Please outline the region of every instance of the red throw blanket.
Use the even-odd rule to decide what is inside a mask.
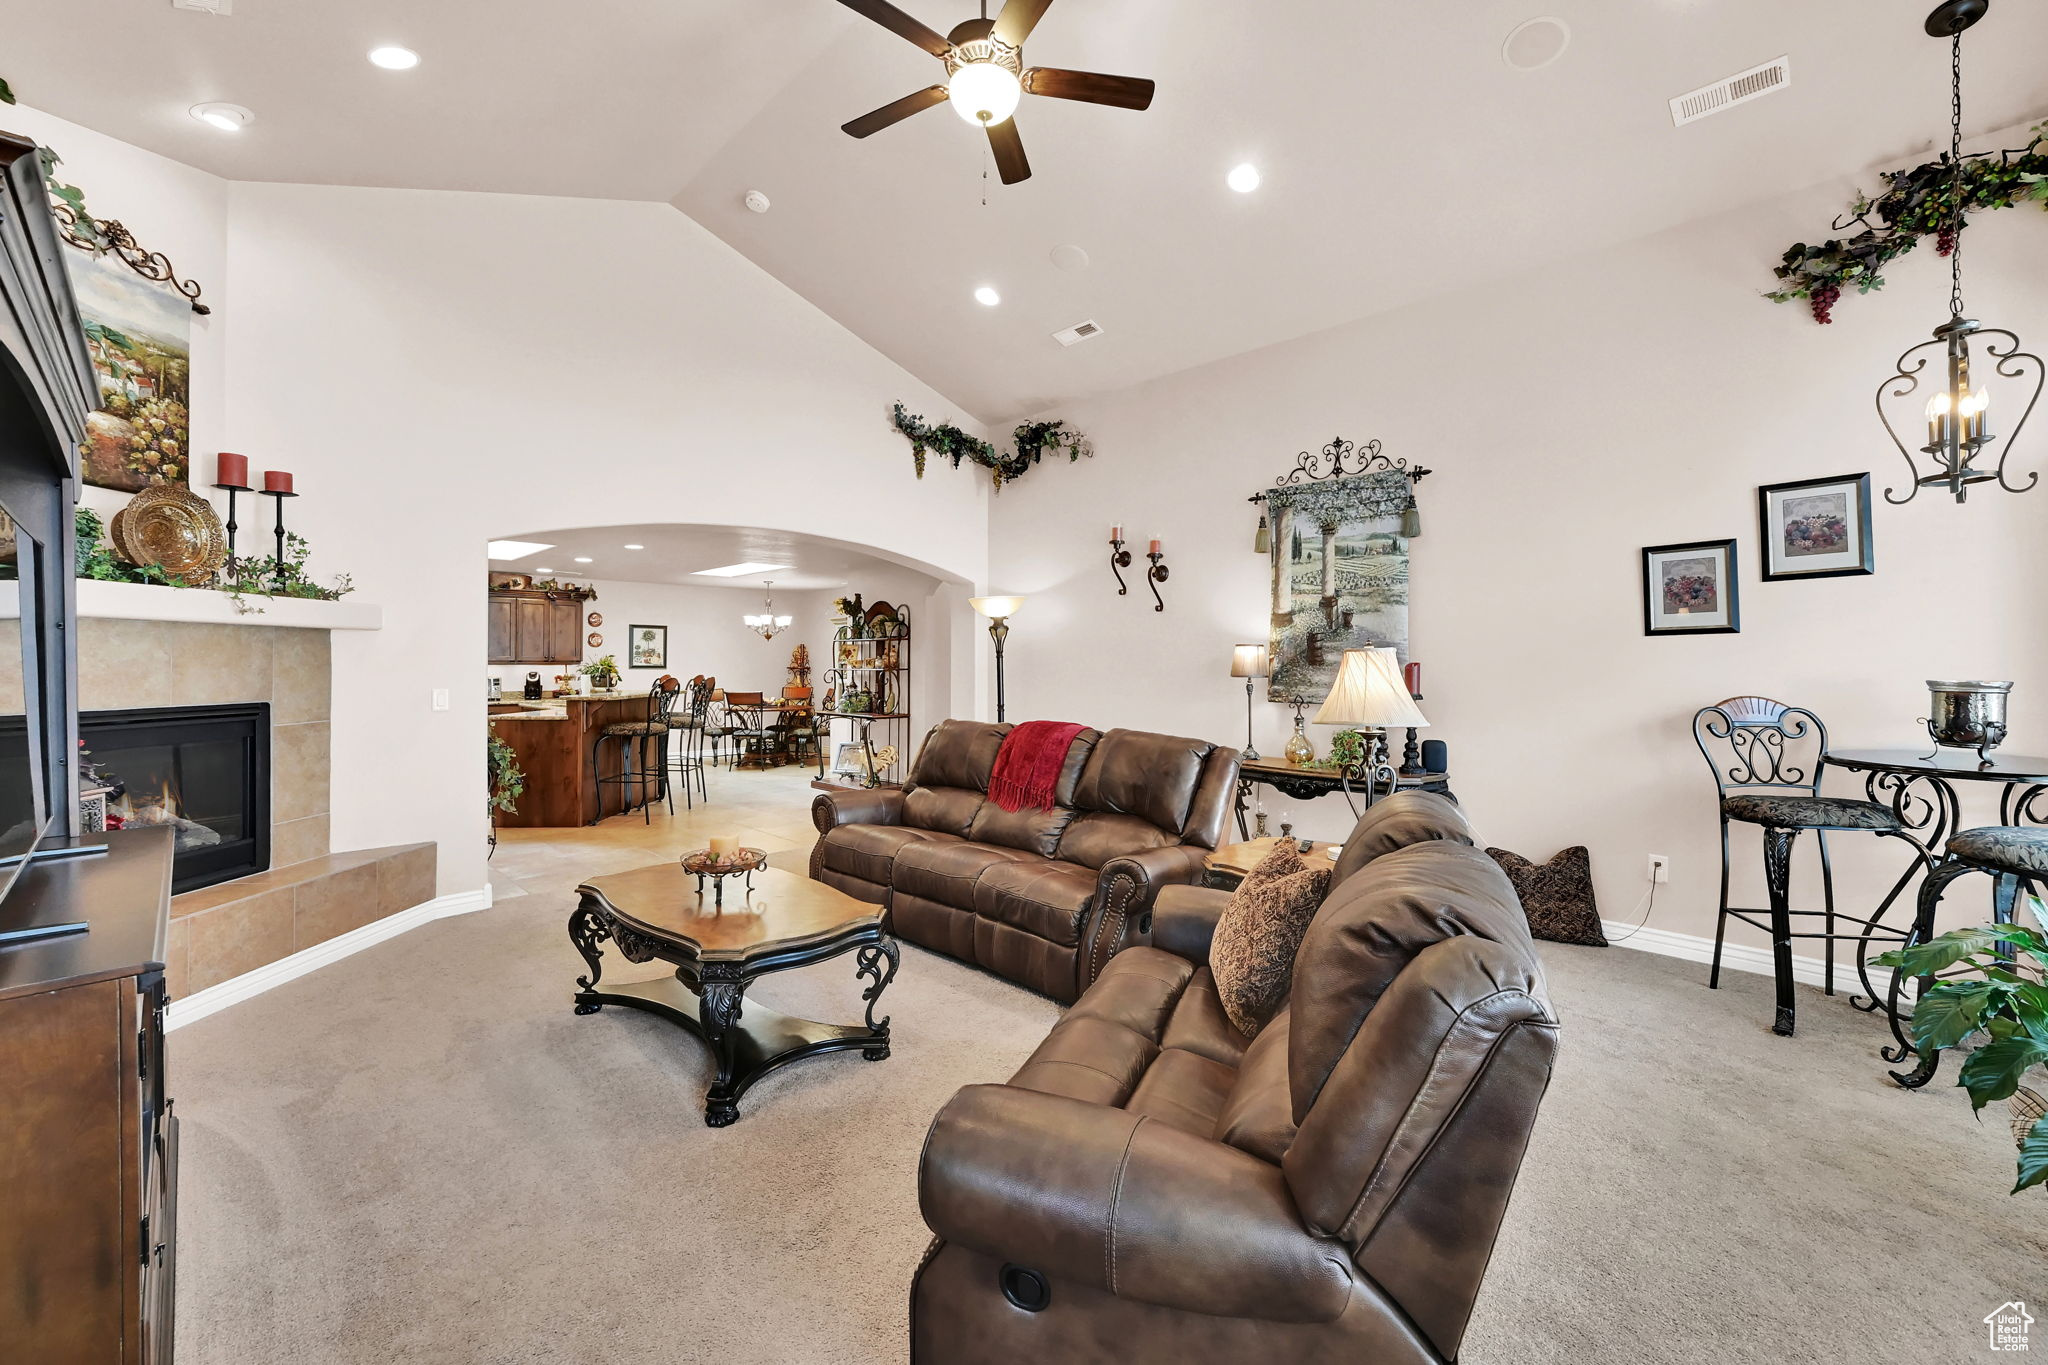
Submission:
[[[1007,811],[1048,808],[1053,806],[1060,773],[1074,739],[1087,727],[1083,724],[1046,721],[1021,722],[1006,735],[993,765],[988,795],[998,806]]]

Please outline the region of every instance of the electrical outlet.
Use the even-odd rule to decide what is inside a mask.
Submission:
[[[1670,860],[1667,855],[1653,853],[1648,855],[1648,876],[1653,883],[1669,883]]]
[[[450,690],[446,688],[437,688],[432,690],[431,697],[431,708],[435,711],[448,711],[450,707]]]

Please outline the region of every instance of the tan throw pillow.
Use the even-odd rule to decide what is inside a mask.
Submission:
[[[1220,917],[1211,944],[1210,965],[1220,999],[1233,1025],[1247,1037],[1254,1036],[1285,1000],[1290,986],[1294,959],[1302,939],[1329,886],[1330,870],[1326,859],[1317,859],[1321,866],[1310,866],[1292,841],[1283,841],[1255,866],[1233,894],[1230,905]]]

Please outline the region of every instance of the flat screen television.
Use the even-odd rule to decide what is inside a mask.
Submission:
[[[43,765],[37,751],[39,726],[29,723],[37,713],[35,643],[18,616],[0,621],[0,901],[18,876],[31,850],[52,830],[52,804],[44,788]],[[0,581],[11,584],[20,599],[30,598],[45,566],[39,545],[0,504]]]

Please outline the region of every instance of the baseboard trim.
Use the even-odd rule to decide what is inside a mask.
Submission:
[[[489,909],[493,901],[489,885],[478,890],[448,894],[378,920],[172,1002],[165,1011],[164,1028],[169,1031],[205,1017],[413,929],[442,918]]]
[[[1713,939],[1624,922],[1603,921],[1603,932],[1614,945],[1700,963],[1712,963]],[[1772,952],[1767,948],[1727,942],[1722,953],[1722,967],[1767,976],[1773,975]],[[1837,944],[1835,990],[1861,993],[1864,988],[1855,967],[1853,942]],[[1802,984],[1825,987],[1825,960],[1794,954],[1792,961],[1794,979]],[[1881,993],[1889,989],[1892,972],[1872,965],[1869,976],[1874,987]]]

